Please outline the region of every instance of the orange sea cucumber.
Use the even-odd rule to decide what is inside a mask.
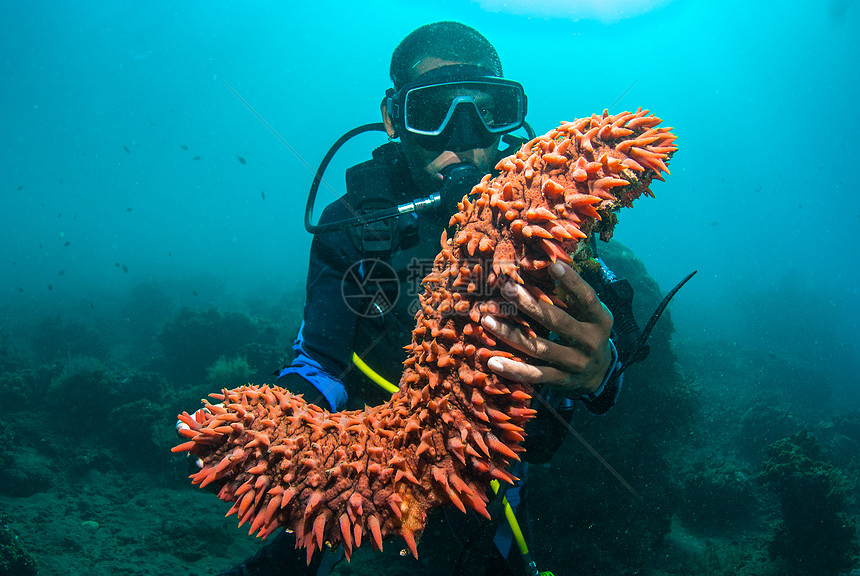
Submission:
[[[615,212],[643,194],[650,195],[650,181],[668,170],[666,164],[676,149],[671,129],[658,127],[660,119],[641,109],[634,113],[603,114],[568,122],[522,146],[516,154],[499,161],[497,178],[485,177],[460,204],[450,223],[457,229],[449,239],[444,233],[433,270],[427,277],[399,390],[387,403],[360,411],[328,412],[277,386],[246,386],[212,395],[220,404],[206,403],[206,411],[180,415],[188,441],[173,449],[200,456],[204,467],[191,477],[194,484],[218,486],[220,499],[234,503],[230,511],[264,538],[282,526],[295,532],[298,544],[306,548],[308,560],[325,544],[342,544],[348,557],[366,537],[379,549],[387,535],[399,533],[417,558],[416,538],[424,528],[429,508],[450,504],[486,515],[487,487],[490,480],[513,481],[506,465],[519,458],[525,423],[531,416],[531,386],[498,378],[485,364],[494,355],[516,357],[516,353],[484,332],[479,320],[484,313],[503,313],[493,301],[506,278],[525,284],[535,296],[562,306],[546,269],[553,260],[571,261],[589,257],[584,240],[595,234],[608,241],[616,221]],[[509,314],[509,319],[531,330],[528,319]]]

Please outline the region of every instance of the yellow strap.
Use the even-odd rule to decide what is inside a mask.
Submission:
[[[369,366],[353,351],[352,360],[356,367],[372,381],[391,394],[397,392],[399,388],[380,375]],[[506,498],[502,498],[504,512],[520,551],[523,556],[530,554],[522,532],[513,510]],[[500,486],[498,480],[491,480],[490,485],[495,493],[498,494]]]
[[[393,384],[375,371],[369,366],[353,351],[352,360],[356,367],[372,381],[383,389],[391,394],[393,394],[398,391],[398,387]]]
[[[514,537],[516,541],[521,554],[525,556],[529,554],[529,551],[520,527],[513,510],[506,498],[503,496],[502,501],[506,518],[511,528]],[[489,483],[495,493],[498,494],[500,485],[498,481],[494,479]]]

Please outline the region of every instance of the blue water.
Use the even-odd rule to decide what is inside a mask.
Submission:
[[[456,19],[480,29],[497,47],[508,76],[524,83],[530,99],[530,123],[541,133],[562,120],[604,110],[651,108],[680,134],[668,181],[654,185],[656,199],[643,199],[621,218],[616,237],[634,250],[665,291],[692,268],[700,273],[671,305],[680,340],[690,347],[706,341],[766,351],[814,366],[827,386],[844,386],[844,399],[856,405],[860,303],[855,247],[860,237],[860,197],[855,179],[856,161],[860,7],[848,0],[773,2],[603,2],[602,12],[550,12],[545,2],[433,2],[228,3],[224,2],[58,2],[6,3],[2,11],[0,94],[0,188],[3,200],[0,216],[0,321],[7,327],[48,314],[111,316],[112,305],[140,283],[157,283],[180,302],[197,299],[228,308],[249,297],[276,299],[303,284],[310,238],[301,223],[311,172],[335,138],[353,126],[378,119],[391,50],[413,28],[434,20]],[[375,140],[350,145],[328,176],[335,189],[342,190],[341,168],[365,158]],[[296,152],[289,151],[221,81],[233,86]]]
[[[644,564],[697,575],[696,563],[767,565],[766,543],[780,521],[773,489],[756,480],[765,466],[764,446],[806,427],[818,436],[825,456],[847,477],[850,519],[857,521],[860,424],[860,307],[860,187],[856,184],[860,90],[860,4],[855,0],[753,1],[665,0],[473,0],[279,2],[41,1],[2,3],[0,19],[0,366],[0,443],[0,507],[47,574],[215,573],[257,550],[258,543],[235,541],[233,521],[216,524],[226,508],[204,493],[198,509],[184,482],[185,463],[169,456],[174,413],[197,407],[197,392],[216,383],[202,380],[220,342],[265,332],[265,342],[248,342],[266,366],[295,335],[312,237],[303,230],[303,212],[314,169],[336,138],[359,124],[378,121],[392,49],[422,23],[454,19],[476,27],[497,47],[507,76],[523,83],[529,97],[529,121],[538,133],[593,112],[650,108],[680,135],[667,179],[620,216],[615,237],[633,250],[665,293],[693,268],[700,272],[669,305],[678,360],[679,396],[641,411],[635,368],[626,374],[622,404],[606,417],[612,426],[578,415],[574,421],[647,498],[644,512],[611,492],[615,482],[576,445],[545,470],[543,501],[557,511],[539,520],[561,541],[534,543],[546,558],[556,545],[558,574],[581,567],[561,560],[568,545],[595,557],[594,566],[635,564],[629,550],[652,549],[645,517],[665,517],[655,504],[687,490],[670,535]],[[317,206],[343,193],[343,169],[365,159],[384,138],[376,134],[351,141],[329,170]],[[696,510],[724,512],[732,537],[712,547],[710,531],[692,537]],[[197,379],[163,372],[184,367],[184,333]],[[219,326],[240,327],[198,342],[211,315]],[[198,533],[180,529],[201,511],[207,514]],[[738,509],[754,517],[754,529],[734,524]],[[99,533],[79,530],[93,519],[103,523]],[[193,542],[203,558],[179,554]],[[25,362],[9,351],[16,346],[32,355]],[[146,468],[143,479],[128,480],[137,467]],[[202,314],[178,314],[182,305]]]

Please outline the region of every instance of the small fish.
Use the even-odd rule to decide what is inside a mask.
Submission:
[[[118,262],[116,262],[114,263],[116,268],[120,268],[121,266],[122,265]]]
[[[57,218],[61,218],[62,217],[62,213],[58,213]]]
[[[265,191],[261,190],[261,199],[264,200],[266,199]]]
[[[95,308],[94,303],[91,302],[90,304],[90,308],[93,309]]]
[[[198,292],[196,290],[192,290],[193,297],[194,296],[198,296]]]
[[[70,241],[66,240],[63,246],[66,247],[70,246]]]
[[[122,267],[123,272],[127,274],[128,272],[128,268],[127,266],[123,264]]]
[[[123,149],[124,149],[126,153],[130,154],[130,151],[128,147],[124,145],[123,144]]]
[[[48,284],[47,287],[48,290],[51,291],[53,290],[52,284]]]
[[[197,155],[192,158],[193,160],[197,161],[201,159],[201,156]]]
[[[21,191],[24,187],[25,186],[21,185],[17,187],[17,191]]]
[[[20,293],[24,292],[24,289],[19,287],[18,290],[19,294]]]
[[[59,271],[58,276],[63,276],[65,274],[65,270],[64,269]]]
[[[246,159],[241,156],[237,155],[236,157],[240,164],[245,165],[246,163]]]
[[[183,144],[179,146],[181,147],[180,148],[186,151],[190,148],[187,145]]]
[[[172,251],[169,251],[168,254],[169,257],[172,257]]]
[[[134,209],[130,207],[129,207],[124,211],[129,212],[130,212]]]

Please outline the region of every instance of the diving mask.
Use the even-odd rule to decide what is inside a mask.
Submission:
[[[522,85],[514,81],[495,76],[489,69],[473,65],[449,65],[430,70],[397,90],[389,89],[386,94],[387,110],[401,136],[405,134],[420,146],[428,150],[447,150],[456,151],[489,147],[502,135],[513,131],[524,125],[527,108],[527,99]]]

